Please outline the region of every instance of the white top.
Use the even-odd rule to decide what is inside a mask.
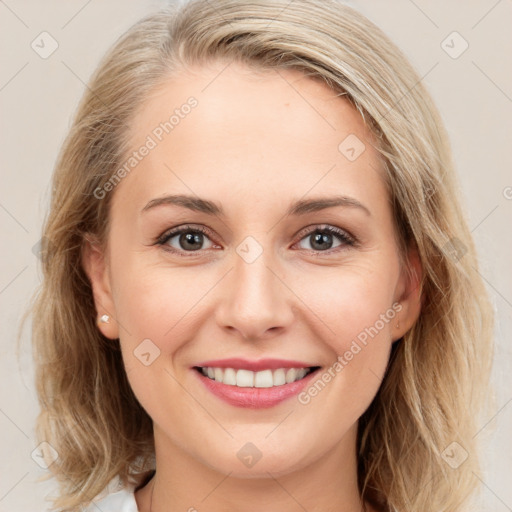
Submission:
[[[97,512],[99,509],[103,512],[139,512],[134,495],[135,487],[132,485],[128,485],[123,487],[112,482],[104,491],[97,496],[86,510],[88,512]]]

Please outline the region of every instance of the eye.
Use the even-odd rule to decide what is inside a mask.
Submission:
[[[165,250],[184,256],[194,256],[203,249],[221,248],[210,240],[210,231],[202,226],[197,226],[185,225],[165,232],[156,240],[155,244],[162,246]],[[343,247],[351,246],[355,246],[357,241],[354,237],[342,229],[333,226],[326,225],[322,226],[315,226],[314,229],[307,228],[298,235],[302,237],[296,245],[303,241],[308,241],[310,247],[298,247],[310,251],[323,253],[336,252],[334,249],[343,250]],[[209,241],[210,245],[204,248],[205,240]],[[339,244],[334,245],[337,239]]]
[[[178,253],[182,253],[186,252],[191,253],[204,249],[212,248],[214,244],[211,241],[209,237],[209,231],[201,226],[195,227],[186,225],[166,232],[157,239],[157,244],[163,246],[165,250]],[[204,241],[205,239],[210,241],[210,247],[203,247]]]
[[[310,229],[300,241],[307,240],[310,246],[304,249],[319,252],[328,252],[332,249],[335,249],[341,246],[354,246],[356,242],[355,238],[343,230],[332,226],[317,227],[312,230]],[[339,241],[339,245],[333,245],[336,239]],[[305,233],[301,233],[302,236]]]

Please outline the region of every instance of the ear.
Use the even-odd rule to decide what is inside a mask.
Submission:
[[[401,307],[395,318],[393,333],[393,342],[403,337],[406,332],[410,330],[420,315],[422,303],[422,292],[421,288],[423,273],[421,262],[416,246],[411,246],[408,251],[406,262],[402,271],[397,288],[397,295],[394,300],[400,303]]]
[[[103,248],[96,238],[91,235],[86,235],[82,248],[82,265],[87,276],[91,284],[97,315],[97,324],[99,329],[105,337],[116,340],[119,336],[119,330],[116,318],[115,308],[112,294],[109,276],[108,260],[106,256]],[[103,315],[108,315],[109,318],[107,322],[101,322],[100,319]]]

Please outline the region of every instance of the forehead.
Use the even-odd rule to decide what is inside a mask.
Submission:
[[[358,112],[348,100],[317,79],[313,80],[296,70],[256,70],[239,63],[214,62],[206,66],[190,68],[177,74],[153,91],[137,111],[130,126],[131,149],[135,151],[144,146],[151,147],[133,168],[117,189],[126,188],[131,200],[138,203],[166,193],[177,192],[227,199],[226,194],[259,203],[266,197],[279,201],[284,195],[296,198],[312,193],[345,193],[363,198],[372,192],[381,196],[386,194],[380,158],[374,147],[375,139]]]

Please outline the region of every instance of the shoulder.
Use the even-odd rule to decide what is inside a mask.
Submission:
[[[103,512],[138,512],[137,504],[135,498],[135,485],[130,485],[122,486],[117,482],[113,481],[96,497],[86,510],[86,512],[96,512],[100,510]]]

